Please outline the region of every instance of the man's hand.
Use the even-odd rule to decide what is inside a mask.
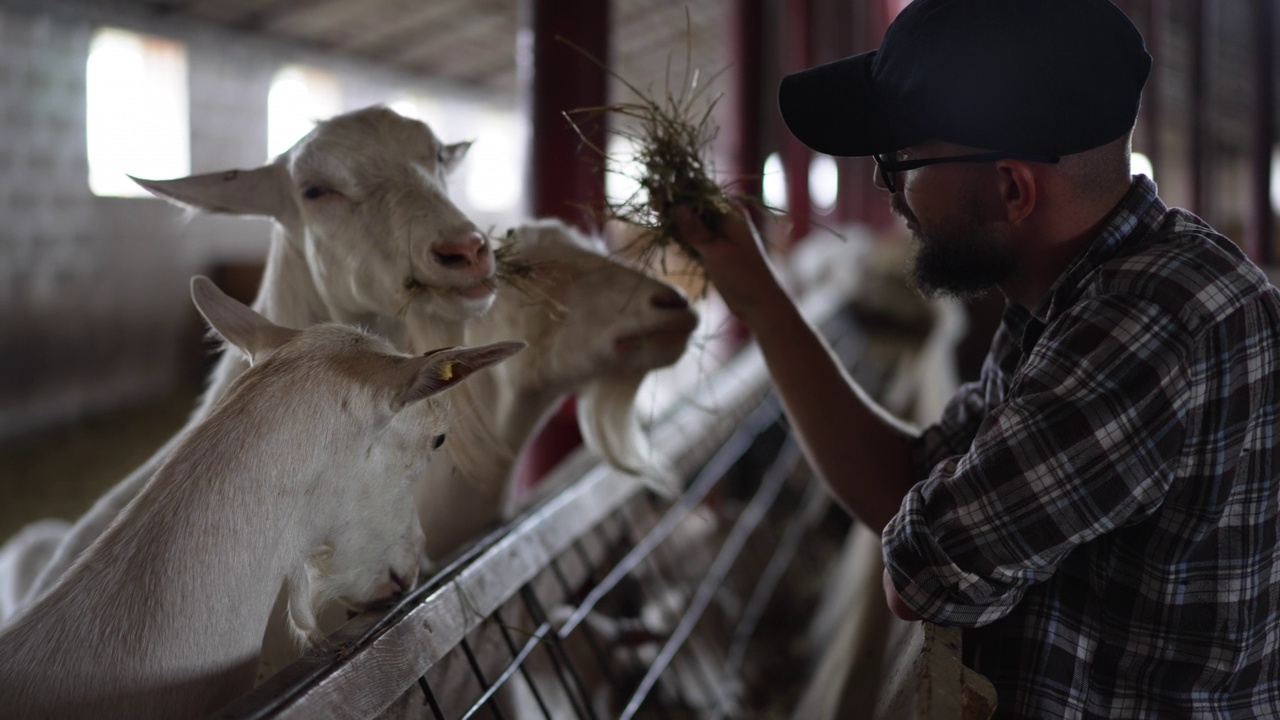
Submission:
[[[882,574],[884,592],[889,608],[894,615],[905,621],[917,621],[921,619],[921,616],[903,602],[898,594],[887,569]]]
[[[688,206],[675,208],[674,214],[681,241],[697,252],[708,277],[728,306],[748,327],[755,329],[755,323],[760,322],[771,307],[777,308],[779,302],[790,302],[765,252],[758,233],[743,209],[737,206],[724,217],[721,234],[712,234]]]

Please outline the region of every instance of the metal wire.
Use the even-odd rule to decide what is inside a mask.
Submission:
[[[598,720],[581,678],[562,644],[559,634],[550,631],[547,635],[551,640],[548,651],[558,676],[564,687],[578,717]],[[521,594],[531,615],[540,627],[543,623],[550,624],[545,611],[535,593],[527,585],[522,589]],[[579,700],[582,706],[579,710]],[[570,677],[567,681],[566,674]]]
[[[468,640],[464,637],[459,644],[465,655],[472,670],[482,689],[486,691],[481,697],[464,715],[462,720],[466,720],[471,717],[481,708],[485,706],[492,695],[490,691],[492,686],[486,681],[484,673],[477,660]],[[505,720],[505,716],[496,705],[490,704],[491,711],[498,720]]]
[[[710,602],[713,594],[721,583],[755,525],[761,520],[780,489],[782,482],[800,460],[799,447],[792,441],[788,441],[778,459],[765,475],[765,480],[747,508],[724,542],[719,553],[709,569],[706,578],[699,586],[697,593],[689,604],[681,621],[644,677],[636,691],[620,715],[620,720],[629,720],[635,716],[644,700],[679,648],[690,635],[697,620]]]

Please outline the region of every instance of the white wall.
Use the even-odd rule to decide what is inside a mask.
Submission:
[[[178,379],[181,345],[194,317],[187,293],[188,279],[220,262],[261,261],[270,227],[264,220],[211,217],[184,220],[181,211],[153,198],[127,199],[94,197],[88,189],[85,144],[85,63],[92,34],[102,24],[178,39],[188,46],[192,172],[261,165],[266,156],[267,89],[275,71],[284,63],[304,63],[335,73],[342,82],[346,110],[393,100],[400,92],[462,92],[343,57],[328,56],[294,45],[157,15],[118,3],[65,0],[8,0],[0,5],[0,439],[11,438],[97,411],[141,402],[171,391]]]

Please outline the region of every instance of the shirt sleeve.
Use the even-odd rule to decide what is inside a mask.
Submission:
[[[1019,342],[1030,318],[1029,313],[1015,305],[1009,305],[995,334],[977,380],[960,386],[947,404],[937,422],[925,428],[910,446],[913,477],[926,478],[934,467],[947,458],[967,452],[989,407],[999,404],[1007,393],[1009,376],[1020,355]]]
[[[1185,361],[1191,338],[1176,317],[1153,302],[1109,294],[1080,302],[1050,325],[1013,379],[1007,398],[984,417],[968,451],[942,460],[905,496],[899,512],[883,530],[885,563],[901,599],[924,618],[939,624],[977,627],[1000,619],[1016,606],[1029,586],[1049,578],[1063,557],[1078,545],[1156,511],[1170,483],[1184,435],[1184,416],[1190,382]]]

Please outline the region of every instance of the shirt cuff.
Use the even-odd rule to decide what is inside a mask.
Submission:
[[[905,497],[899,512],[885,527],[882,536],[884,562],[898,595],[904,603],[923,618],[940,625],[966,627],[980,627],[1006,616],[1021,599],[1026,588],[996,582],[966,570],[957,565],[934,536],[923,515],[922,483],[916,485]]]

